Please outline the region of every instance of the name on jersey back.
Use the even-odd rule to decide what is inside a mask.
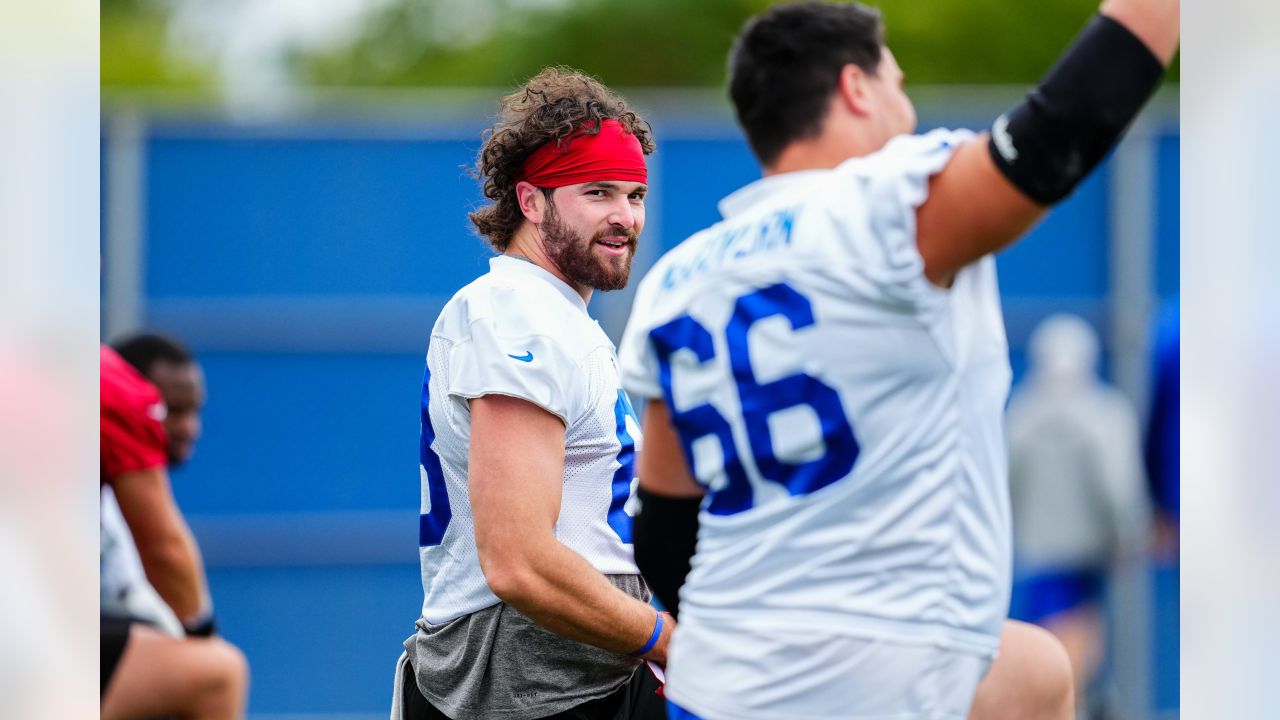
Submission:
[[[792,241],[792,232],[798,207],[790,207],[775,211],[758,220],[738,224],[729,222],[700,239],[700,244],[689,256],[674,259],[662,276],[663,291],[672,289],[711,270],[763,253],[789,246]]]

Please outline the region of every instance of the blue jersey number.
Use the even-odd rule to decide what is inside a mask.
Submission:
[[[792,495],[806,495],[845,477],[851,471],[859,453],[857,442],[836,390],[810,374],[798,373],[767,383],[758,382],[750,362],[747,333],[759,321],[779,314],[787,319],[795,332],[815,324],[811,302],[791,287],[780,283],[746,294],[738,299],[724,334],[729,354],[729,364],[738,394],[751,456],[762,479],[781,484]],[[692,462],[694,442],[709,436],[717,438],[724,457],[725,484],[711,492],[708,512],[728,515],[751,508],[754,495],[728,420],[709,402],[689,408],[678,408],[673,401],[671,355],[678,350],[690,350],[701,366],[715,359],[714,341],[709,331],[687,314],[653,330],[649,335],[659,362],[660,384],[687,458]],[[771,414],[800,405],[810,406],[819,418],[825,453],[817,459],[796,463],[787,462],[776,457],[768,421]]]
[[[633,425],[638,427],[639,422],[625,390],[619,389],[614,407],[616,434],[620,447],[617,459],[619,466],[613,475],[611,489],[612,494],[607,516],[607,523],[615,532],[623,543],[632,543],[632,519],[625,511],[625,505],[630,496],[632,481],[635,474],[635,443],[626,422],[628,417],[632,418]]]
[[[422,389],[421,404],[420,464],[426,478],[431,511],[420,514],[419,547],[439,546],[442,541],[452,516],[446,484],[439,457],[432,449],[435,435],[429,412],[429,394],[430,372],[429,367],[425,372]],[[613,476],[611,486],[612,495],[607,514],[607,522],[623,543],[630,543],[632,536],[631,517],[624,511],[625,504],[629,498],[634,475],[635,443],[625,420],[630,417],[636,427],[640,423],[627,395],[620,388],[614,407],[617,437],[619,442],[618,467]]]
[[[440,546],[452,516],[445,479],[439,457],[432,448],[435,438],[435,432],[432,425],[429,412],[429,395],[430,371],[428,367],[424,373],[421,401],[420,466],[427,479],[430,511],[420,515],[419,547]]]

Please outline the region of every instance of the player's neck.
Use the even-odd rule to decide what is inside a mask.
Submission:
[[[773,163],[765,167],[763,174],[767,176],[813,169],[833,169],[850,158],[868,155],[880,149],[884,145],[873,140],[873,133],[856,123],[829,118],[822,132],[814,137],[795,141],[786,146]]]
[[[570,280],[547,254],[536,226],[526,222],[515,234],[507,248],[503,254],[535,265],[548,272],[579,294],[588,305],[592,296],[592,288],[583,286]]]

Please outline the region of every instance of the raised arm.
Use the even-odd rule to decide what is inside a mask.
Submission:
[[[471,439],[468,483],[480,564],[488,584],[498,597],[546,628],[563,636],[622,654],[645,648],[657,625],[654,608],[616,588],[586,560],[556,540],[554,528],[560,512],[564,456],[564,425],[559,418],[527,401],[503,395],[487,395],[471,401]],[[666,620],[655,644],[643,657],[665,665],[667,645],[674,623]]]
[[[1172,60],[1178,45],[1179,31],[1180,0],[1104,0],[1099,12],[1121,23],[1143,43],[1157,58],[1162,65],[1167,67]]]
[[[926,276],[937,285],[948,286],[960,268],[1008,245],[1024,233],[1052,205],[1070,194],[1115,144],[1157,86],[1176,49],[1179,29],[1179,0],[1105,0],[1099,12],[1025,100],[996,120],[991,132],[960,148],[945,168],[932,179],[928,199],[917,211],[917,243],[924,261]]]

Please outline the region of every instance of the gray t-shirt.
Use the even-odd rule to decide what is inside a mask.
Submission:
[[[505,720],[531,720],[562,712],[582,703],[608,695],[627,681],[641,660],[568,639],[542,627],[503,602],[437,626],[418,619],[417,632],[403,643],[423,695],[438,709],[455,720],[498,718]],[[607,575],[608,580],[632,597],[648,602],[652,595],[640,575]]]

